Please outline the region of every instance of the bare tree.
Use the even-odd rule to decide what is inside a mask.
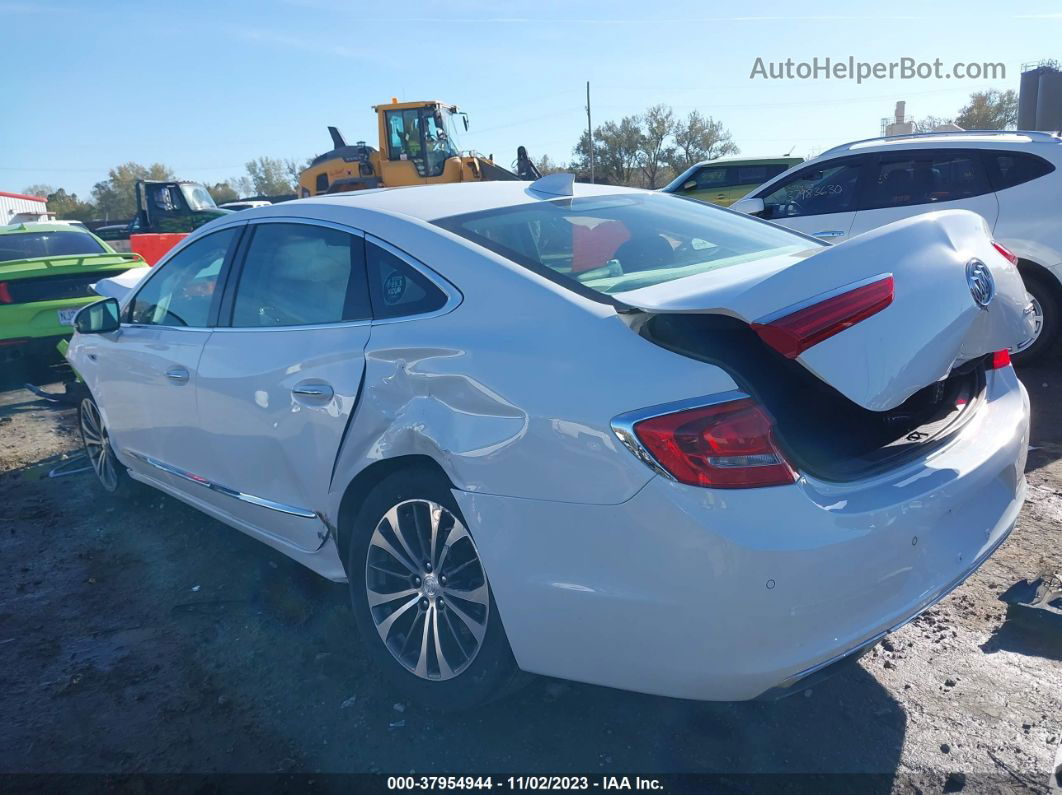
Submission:
[[[674,159],[676,146],[670,142],[676,126],[672,109],[660,103],[649,108],[642,117],[644,122],[640,139],[640,167],[645,179],[645,187],[653,190],[657,187],[660,176]]]
[[[22,193],[28,196],[33,196],[41,198],[46,198],[51,194],[56,192],[56,189],[46,184],[34,184],[23,188]]]
[[[930,115],[914,122],[914,128],[915,132],[920,133],[932,132],[946,125],[955,123],[952,118],[941,117]]]
[[[563,163],[555,163],[548,154],[544,154],[535,164],[537,169],[543,176],[554,173],[567,172],[570,167]]]
[[[676,122],[674,131],[675,153],[672,163],[673,168],[678,172],[701,161],[739,153],[739,147],[734,143],[730,134],[719,121],[714,120],[711,116],[705,117],[694,109],[685,120]]]

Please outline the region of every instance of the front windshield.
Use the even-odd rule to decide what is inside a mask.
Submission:
[[[104,248],[93,236],[85,232],[75,231],[43,231],[35,233],[21,233],[0,235],[0,262],[7,262],[17,260],[53,256],[64,256],[84,254],[98,254],[104,252]]]
[[[436,224],[533,269],[544,267],[565,278],[606,295],[643,288],[725,267],[805,250],[818,244],[783,229],[698,202],[661,194],[625,194],[599,197],[545,201],[441,219]]]
[[[217,209],[216,205],[212,198],[204,187],[200,185],[184,184],[181,187],[182,192],[189,207],[192,211],[200,211],[204,210]]]

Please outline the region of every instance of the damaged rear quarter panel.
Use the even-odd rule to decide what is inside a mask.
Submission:
[[[374,322],[366,352],[366,373],[359,404],[340,451],[332,486],[334,516],[348,484],[360,471],[378,461],[406,455],[427,455],[440,464],[458,490],[514,497],[579,503],[618,504],[632,497],[654,474],[627,451],[609,429],[612,416],[662,402],[734,389],[734,382],[720,369],[667,352],[632,333],[610,305],[584,299],[500,257],[419,222],[393,220],[400,228],[366,230],[388,241],[401,240],[400,248],[456,286],[464,297],[457,307],[443,316]]]

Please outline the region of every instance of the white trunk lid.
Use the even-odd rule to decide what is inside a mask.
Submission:
[[[1032,318],[1025,311],[1029,301],[1018,270],[994,248],[983,219],[968,210],[947,210],[905,219],[802,257],[787,256],[747,263],[616,295],[618,300],[651,313],[712,313],[729,315],[751,323],[784,315],[879,276],[893,275],[895,290],[890,306],[800,353],[796,361],[851,400],[869,410],[884,411],[899,405],[920,389],[947,376],[954,367],[978,356],[1017,345],[1032,334]],[[991,275],[995,291],[986,307],[976,302],[967,273],[970,260],[982,261]]]

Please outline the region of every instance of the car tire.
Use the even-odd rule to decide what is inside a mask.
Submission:
[[[1035,340],[1027,347],[1012,351],[1012,359],[1016,365],[1029,365],[1042,360],[1054,350],[1058,341],[1060,318],[1062,307],[1057,295],[1045,278],[1027,271],[1022,273],[1027,292],[1038,306],[1042,315],[1042,322],[1039,333]]]
[[[441,710],[461,710],[476,707],[507,695],[524,681],[509,646],[490,587],[476,548],[445,477],[426,467],[393,472],[376,486],[357,512],[349,537],[347,572],[354,614],[368,654],[398,690],[414,702]],[[431,550],[431,523],[436,522],[436,547]],[[401,539],[391,528],[397,520]]]
[[[110,496],[126,496],[132,487],[132,481],[126,469],[117,458],[110,443],[108,432],[97,403],[89,394],[81,399],[78,409],[78,420],[84,451],[91,465],[100,488]]]

